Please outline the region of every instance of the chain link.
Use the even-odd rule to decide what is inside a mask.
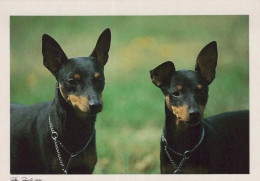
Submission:
[[[90,138],[84,147],[80,150],[76,152],[72,153],[58,140],[58,133],[55,131],[54,130],[53,125],[50,119],[50,115],[49,118],[49,124],[51,131],[51,136],[54,142],[56,151],[57,152],[57,156],[59,161],[59,163],[64,174],[67,174],[67,172],[71,159],[75,157],[85,150],[89,144],[94,134],[95,130],[94,128]],[[66,166],[65,168],[65,166],[62,159],[59,147],[58,143],[64,150],[65,150],[70,157]]]
[[[54,131],[53,126],[53,124],[52,124],[49,116],[49,123],[51,131],[51,136],[54,142],[56,151],[57,152],[57,156],[62,170],[64,173],[65,174],[67,174],[67,169],[66,171],[65,166],[61,157],[61,155],[58,144],[57,140],[58,136],[58,133]]]
[[[174,174],[181,171],[182,166],[183,166],[185,161],[191,157],[193,151],[199,147],[199,146],[202,142],[204,138],[205,132],[204,126],[202,124],[202,134],[200,139],[198,143],[199,144],[196,144],[194,148],[190,150],[185,151],[183,154],[177,152],[168,147],[167,141],[165,137],[164,138],[164,133],[163,133],[161,138],[163,143],[164,141],[165,143],[165,144],[164,148],[167,155],[171,163],[175,169]],[[181,157],[183,157],[178,166],[177,165],[170,155],[167,149],[168,149],[175,154]]]

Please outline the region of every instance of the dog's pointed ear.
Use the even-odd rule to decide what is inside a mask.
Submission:
[[[105,65],[107,61],[109,56],[108,53],[110,48],[111,36],[111,32],[109,28],[108,28],[104,30],[99,37],[95,48],[94,49],[91,55],[92,56],[98,59],[96,60],[103,66]]]
[[[153,83],[158,87],[161,87],[169,82],[170,79],[172,74],[175,72],[175,67],[172,61],[167,61],[158,66],[152,70],[150,71],[150,75]]]
[[[217,64],[218,51],[217,50],[217,45],[216,41],[212,41],[212,42],[205,46],[200,52],[197,58],[196,62],[195,71],[197,71],[207,82],[209,84],[214,80],[215,76],[215,71]]]
[[[45,33],[42,37],[42,46],[43,62],[44,66],[54,75],[56,76],[61,67],[64,62],[68,60],[67,57],[58,43],[50,36],[46,34]]]

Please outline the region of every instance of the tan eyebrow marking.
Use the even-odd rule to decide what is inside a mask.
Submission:
[[[79,74],[75,74],[74,77],[76,79],[80,79],[80,75]]]
[[[202,87],[202,85],[198,85],[198,89],[201,89]]]
[[[178,85],[177,88],[180,92],[182,89],[182,85]]]
[[[96,78],[100,77],[101,76],[100,73],[95,73],[94,76]]]

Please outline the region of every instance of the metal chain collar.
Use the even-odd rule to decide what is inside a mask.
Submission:
[[[91,140],[92,139],[95,132],[95,129],[93,129],[91,136],[85,146],[80,150],[76,152],[72,153],[58,140],[58,133],[55,131],[54,130],[53,125],[51,121],[50,116],[49,117],[49,124],[51,131],[51,136],[54,142],[56,151],[57,152],[57,156],[59,161],[59,163],[64,174],[67,174],[67,172],[71,159],[75,157],[85,150],[89,144]],[[59,147],[59,145],[65,150],[70,157],[67,163],[66,168],[65,166],[62,159]]]
[[[202,142],[204,138],[205,132],[204,126],[202,124],[202,134],[200,139],[198,143],[193,149],[185,151],[183,154],[177,152],[168,147],[167,141],[164,135],[164,133],[163,133],[161,138],[163,143],[164,141],[165,143],[164,148],[167,155],[171,163],[175,169],[174,174],[181,171],[181,169],[185,161],[191,157],[193,151],[199,147],[199,146]],[[178,166],[176,163],[171,157],[167,149],[167,148],[172,152],[177,155],[181,157],[183,157]]]

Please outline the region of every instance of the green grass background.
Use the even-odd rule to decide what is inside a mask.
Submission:
[[[163,62],[170,60],[174,62],[176,69],[194,69],[196,58],[199,52],[205,45],[213,40],[217,41],[219,54],[216,77],[210,88],[208,104],[204,115],[208,116],[223,112],[249,108],[249,16],[124,16],[48,17],[33,17],[11,16],[10,21],[11,35],[10,39],[11,59],[11,102],[29,105],[50,100],[54,98],[55,79],[42,63],[41,44],[41,37],[43,33],[47,33],[56,39],[64,50],[68,57],[87,56],[91,53],[101,32],[108,27],[112,30],[112,39],[109,60],[105,67],[106,85],[103,95],[104,109],[98,116],[96,125],[98,161],[94,173],[103,174],[159,173],[159,145],[161,133],[164,123],[164,97],[158,88],[153,85],[149,76],[149,71]]]

